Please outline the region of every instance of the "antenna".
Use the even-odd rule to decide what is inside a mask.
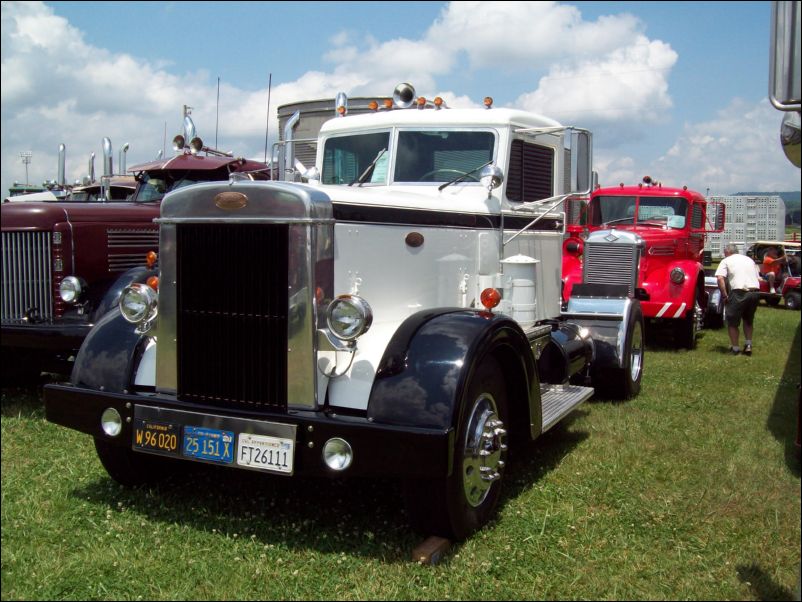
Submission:
[[[215,140],[215,148],[218,148],[218,134],[219,112],[219,107],[220,85],[220,78],[218,75],[217,82],[217,112],[216,117]]]
[[[265,146],[264,157],[264,163],[267,163],[268,139],[269,125],[270,105],[270,101],[272,81],[272,73],[269,74],[268,93],[267,109],[266,126]],[[271,167],[271,180],[272,178],[272,165]]]

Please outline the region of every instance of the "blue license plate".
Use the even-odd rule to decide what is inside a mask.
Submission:
[[[184,456],[195,459],[223,463],[232,463],[234,452],[234,432],[201,427],[184,426],[182,452]]]

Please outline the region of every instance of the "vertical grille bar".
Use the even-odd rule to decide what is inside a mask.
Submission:
[[[2,233],[2,299],[0,306],[3,322],[13,322],[22,320],[31,312],[36,312],[39,319],[48,321],[53,319],[53,297],[51,263],[51,232],[8,231]]]
[[[240,224],[183,224],[177,227],[177,318],[178,394],[180,399],[225,407],[287,409],[288,259],[288,226],[271,224],[246,225]]]

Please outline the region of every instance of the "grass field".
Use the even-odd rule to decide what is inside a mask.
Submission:
[[[422,566],[410,561],[410,553],[421,539],[407,529],[396,484],[382,481],[306,481],[277,477],[260,479],[233,470],[203,470],[187,462],[187,473],[151,489],[126,490],[111,482],[99,464],[90,438],[44,421],[40,388],[2,390],[2,599],[92,599],[151,600],[174,599],[697,599],[792,600],[800,572],[800,463],[795,441],[800,370],[800,312],[762,306],[757,314],[754,356],[727,356],[726,330],[704,331],[695,351],[676,351],[660,345],[660,337],[650,336],[641,395],[631,402],[591,401],[566,422],[511,459],[498,519],[466,542],[453,547],[440,565]]]

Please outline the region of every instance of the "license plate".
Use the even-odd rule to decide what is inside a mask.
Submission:
[[[181,431],[180,425],[155,421],[139,419],[135,421],[133,437],[133,447],[142,450],[157,453],[165,453],[173,455],[178,455],[179,451],[180,431]]]
[[[182,450],[183,455],[190,458],[228,464],[233,463],[234,443],[234,432],[202,427],[185,426],[184,430]]]
[[[268,471],[292,474],[293,469],[294,443],[293,439],[287,439],[262,435],[241,433],[238,438],[237,453],[237,464],[242,467],[253,468]]]

